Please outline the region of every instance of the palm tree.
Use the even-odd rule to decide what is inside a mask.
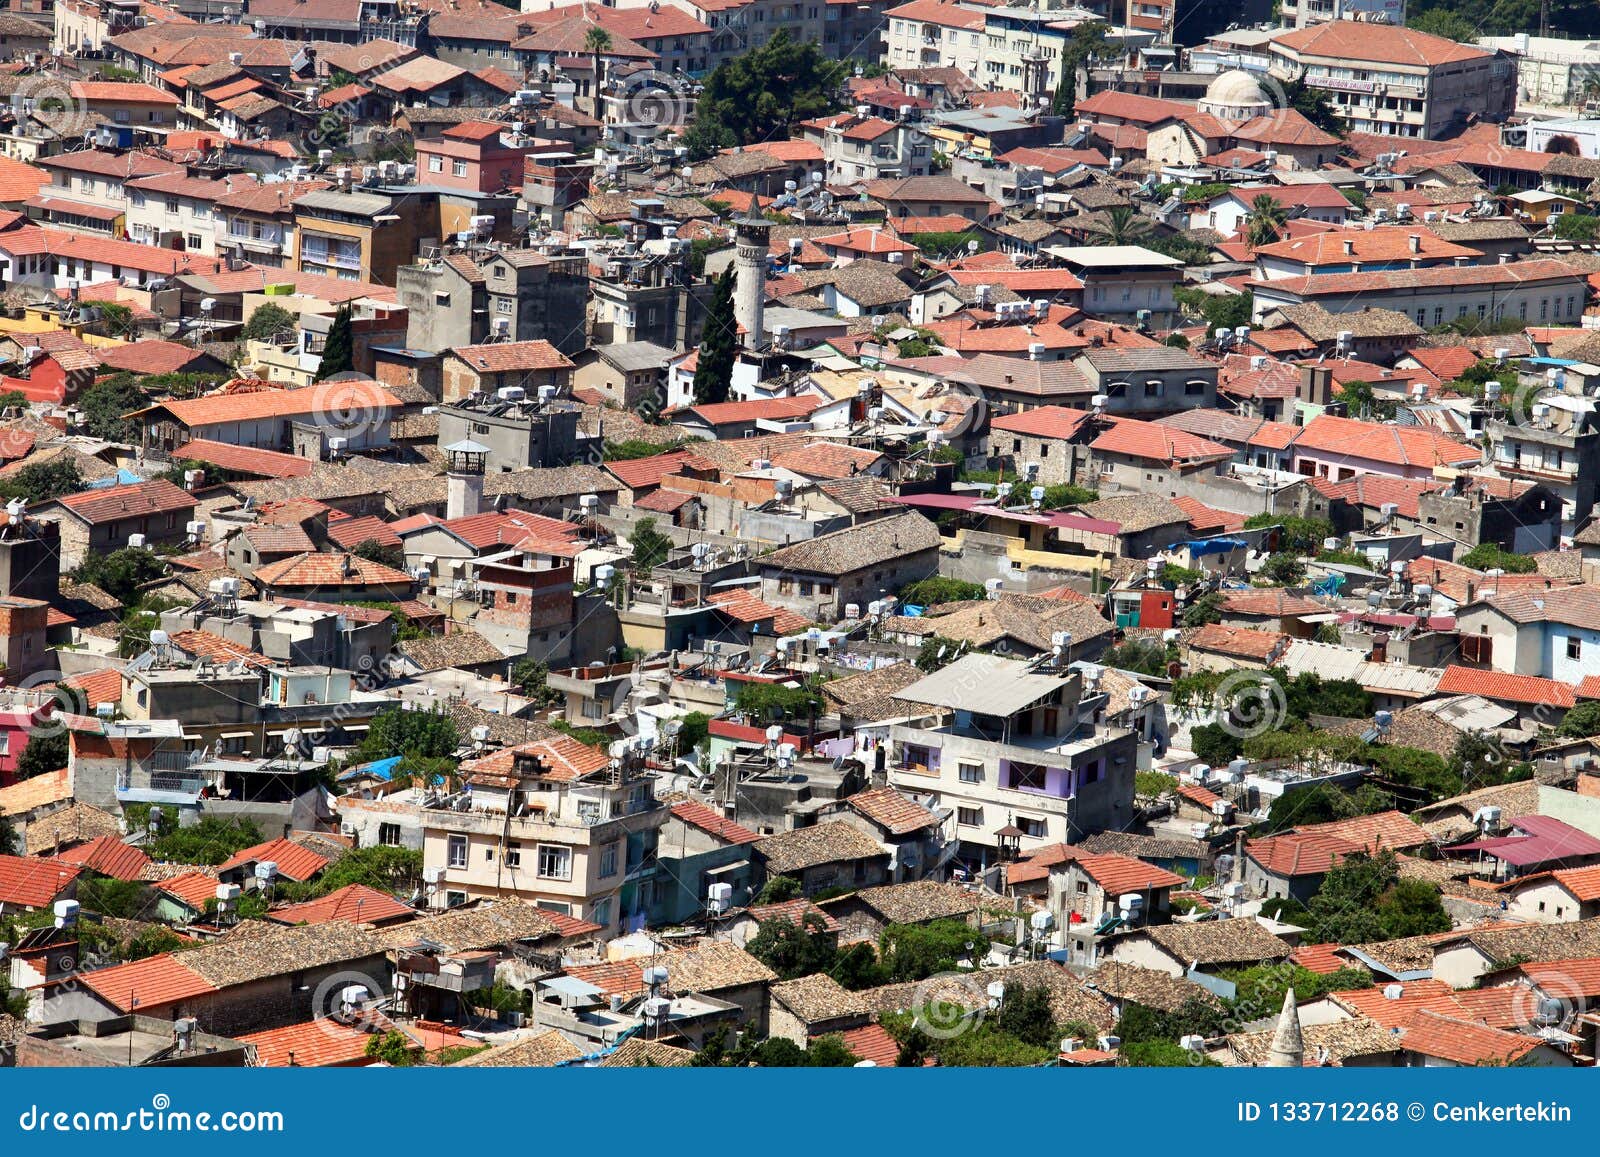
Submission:
[[[1150,222],[1134,208],[1126,206],[1116,206],[1107,211],[1100,226],[1089,231],[1088,235],[1097,245],[1108,246],[1137,244],[1148,235],[1151,229]]]
[[[612,47],[612,39],[608,31],[598,25],[594,25],[588,29],[584,39],[584,48],[593,56],[593,92],[595,115],[600,116],[601,96],[600,91],[601,81],[602,55]]]
[[[1246,237],[1251,247],[1269,244],[1277,239],[1287,220],[1287,213],[1283,205],[1269,194],[1262,193],[1251,202],[1251,210],[1246,227]]]

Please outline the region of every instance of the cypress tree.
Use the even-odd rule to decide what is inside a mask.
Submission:
[[[692,390],[695,404],[712,404],[727,401],[738,341],[733,295],[735,275],[731,266],[719,277],[707,314]]]
[[[314,380],[321,381],[327,378],[353,369],[353,335],[351,311],[348,305],[341,305],[337,310],[328,334],[321,362]]]

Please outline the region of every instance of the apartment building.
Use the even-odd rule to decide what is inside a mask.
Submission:
[[[921,122],[908,116],[893,121],[872,114],[868,106],[860,106],[853,111],[804,122],[795,129],[797,139],[814,143],[822,150],[828,180],[839,183],[930,175],[933,150]]]
[[[217,197],[213,204],[214,252],[270,268],[283,268],[295,250],[295,200],[300,196],[327,188],[326,181],[286,181],[263,185],[252,184]]]
[[[899,698],[948,710],[947,721],[897,724],[890,729],[889,784],[941,808],[954,808],[963,855],[974,862],[1019,856],[1053,843],[1076,843],[1098,830],[1119,830],[1131,822],[1137,737],[1132,730],[1107,725],[1103,719],[1105,700],[1095,680],[1046,660],[1031,664],[974,652],[900,691]]]
[[[152,247],[213,255],[217,253],[216,201],[220,197],[255,190],[258,186],[254,178],[241,175],[215,179],[190,176],[181,172],[158,173],[126,182],[128,235],[132,241]]]
[[[422,811],[424,872],[447,907],[475,899],[517,898],[542,909],[591,921],[611,937],[624,929],[626,920],[644,914],[653,902],[657,839],[669,811],[654,797],[653,782],[635,756],[616,761],[567,737],[508,748],[462,764],[466,790]]]
[[[1514,110],[1517,82],[1515,61],[1507,55],[1402,27],[1373,23],[1336,20],[1290,31],[1270,42],[1271,73],[1281,81],[1302,80],[1309,87],[1323,91],[1348,130],[1421,139],[1441,138],[1476,120],[1501,121]]]

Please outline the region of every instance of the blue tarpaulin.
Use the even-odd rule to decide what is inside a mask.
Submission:
[[[1243,540],[1234,538],[1217,538],[1204,540],[1194,540],[1186,542],[1184,546],[1192,556],[1200,556],[1227,552],[1246,547],[1247,543]]]

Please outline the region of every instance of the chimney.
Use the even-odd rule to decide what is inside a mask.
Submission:
[[[1346,256],[1354,256],[1355,250],[1355,243],[1353,239],[1346,239],[1342,241],[1343,251]]]
[[[1469,604],[1473,602],[1476,594],[1476,583],[1472,580],[1467,580],[1466,585],[1466,598],[1465,603]]]
[[[1413,234],[1408,237],[1409,246],[1411,254],[1420,254],[1421,246],[1421,239],[1419,234]]]
[[[1307,365],[1302,367],[1299,394],[1299,400],[1311,405],[1326,406],[1332,401],[1332,368],[1324,365]]]

